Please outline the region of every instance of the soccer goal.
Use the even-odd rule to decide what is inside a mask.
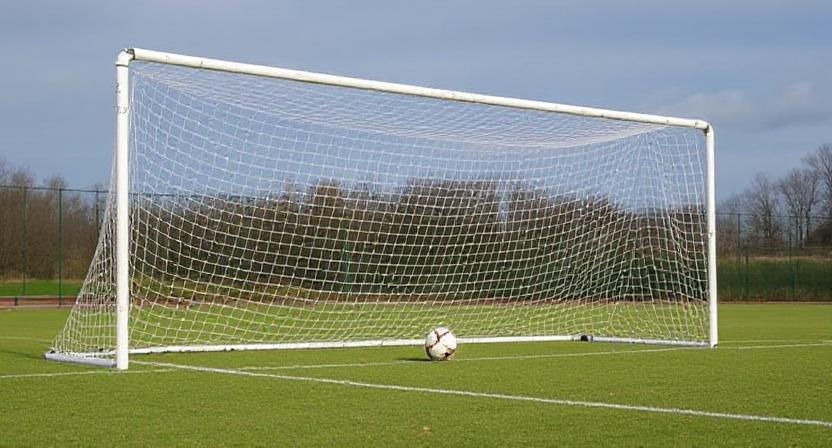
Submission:
[[[425,332],[438,324],[451,328],[462,342],[585,340],[709,346],[717,344],[713,131],[705,121],[623,112],[427,88],[134,49],[128,49],[117,57],[115,159],[107,211],[94,259],[76,303],[46,358],[128,368],[128,354],[172,352],[422,344]]]

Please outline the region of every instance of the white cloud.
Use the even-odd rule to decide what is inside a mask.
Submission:
[[[698,93],[690,95],[674,104],[660,108],[659,112],[665,114],[687,116],[705,119],[721,127],[729,127],[745,130],[778,129],[796,126],[816,125],[832,121],[832,92],[817,88],[810,82],[801,81],[787,85],[779,92],[773,95],[752,96],[739,90],[726,90],[710,93]]]

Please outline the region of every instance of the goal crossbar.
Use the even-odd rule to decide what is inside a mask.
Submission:
[[[709,122],[701,120],[629,112],[507,97],[495,96],[371,80],[251,64],[162,52],[136,48],[124,50],[121,60],[135,60],[203,69],[328,85],[456,101],[566,114],[570,115],[628,121],[652,124],[693,128],[705,131],[710,128]]]

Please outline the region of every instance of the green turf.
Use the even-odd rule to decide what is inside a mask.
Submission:
[[[134,329],[131,335],[131,346],[139,348],[184,345],[213,345],[267,343],[307,343],[342,341],[417,339],[438,322],[453,329],[458,336],[469,338],[488,336],[508,337],[586,334],[637,338],[672,339],[705,343],[708,338],[707,303],[664,304],[651,302],[613,302],[582,305],[568,302],[524,305],[515,301],[511,306],[499,304],[435,304],[420,302],[393,303],[387,302],[356,302],[362,298],[346,296],[336,301],[311,304],[304,302],[235,302],[208,297],[215,300],[194,304],[164,300],[143,300],[131,309],[130,319]],[[103,307],[90,306],[76,309],[72,319],[84,329],[82,338],[71,330],[61,348],[68,351],[102,352],[112,350],[115,345],[115,335],[111,326],[101,325],[102,313],[110,311]]]
[[[438,388],[520,396],[602,402],[832,421],[832,305],[727,305],[720,307],[721,345],[719,349],[679,349],[655,351],[661,347],[592,343],[473,344],[462,346],[457,359],[446,363],[423,362],[419,347],[405,347],[159,355],[135,357],[128,373],[43,361],[40,355],[63,324],[67,310],[0,310],[0,446],[291,446],[295,445],[386,446],[824,446],[832,439],[832,428],[827,427],[642,412],[396,390],[381,390],[338,384],[178,370],[159,372],[139,361],[240,369],[244,367],[274,368],[247,371],[259,374],[336,379],[376,384]],[[85,375],[12,377],[8,375],[91,371]],[[335,366],[312,368],[296,367],[324,364]],[[347,363],[365,363],[361,366],[336,366]]]
[[[11,281],[4,280],[0,282],[0,297],[5,296],[58,296],[59,293],[65,296],[76,296],[80,291],[82,283],[80,280],[73,280],[65,279],[59,283],[57,280],[41,280],[33,279],[25,282],[17,280]]]

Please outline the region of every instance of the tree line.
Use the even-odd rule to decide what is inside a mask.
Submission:
[[[638,214],[603,197],[557,197],[519,183],[506,192],[496,182],[415,179],[395,192],[375,191],[371,185],[346,186],[324,178],[310,186],[288,186],[273,197],[262,197],[135,194],[132,200],[134,271],[164,281],[195,281],[237,287],[254,284],[290,285],[332,293],[393,294],[441,294],[456,297],[536,297],[550,300],[553,290],[561,297],[609,299],[610,291],[618,287],[627,298],[640,299],[662,291],[678,291],[674,285],[685,284],[692,298],[701,287],[680,276],[680,264],[700,274],[705,267],[701,239],[705,222],[700,209],[657,210]],[[38,183],[29,171],[0,160],[0,280],[84,278],[95,252],[107,199],[106,190],[72,190],[59,175]],[[676,238],[680,232],[690,239]]]
[[[52,176],[39,184],[28,170],[14,166],[0,157],[0,280],[17,281],[24,279],[53,279],[59,277],[79,279],[84,277],[94,253],[107,192],[102,189],[98,195],[93,190],[87,191],[69,189],[65,180],[59,176]]]
[[[617,287],[627,297],[642,297],[666,290],[694,298],[704,287],[704,215],[700,205],[636,211],[602,196],[590,197],[556,196],[519,182],[507,189],[492,181],[414,179],[394,192],[377,191],[370,185],[346,185],[322,178],[313,185],[287,186],[270,197],[139,195],[132,200],[136,247],[137,271],[149,275],[197,281],[291,285],[330,292],[452,294],[463,297],[479,295],[535,297],[547,291],[604,296]],[[29,172],[0,159],[0,274],[0,278],[83,278],[94,253],[106,202],[106,192],[71,190],[59,175],[38,183]],[[802,165],[778,180],[759,173],[747,190],[718,203],[718,250],[724,254],[739,246],[802,247],[832,246],[832,145],[823,145],[803,160]]]
[[[800,166],[791,170],[780,179],[759,172],[753,179],[748,188],[721,201],[717,207],[718,248],[720,253],[725,254],[749,248],[781,249],[789,247],[810,250],[832,247],[832,144],[824,144],[802,159]]]
[[[222,286],[256,295],[258,285],[286,285],[333,294],[358,293],[371,297],[409,296],[453,298],[559,299],[702,300],[705,289],[705,216],[700,205],[634,211],[607,198],[551,194],[520,182],[509,186],[486,180],[413,179],[394,191],[381,191],[369,185],[343,185],[336,181],[323,179],[308,187],[288,187],[274,197],[219,195],[136,195],[133,214],[136,245],[134,267],[150,283],[162,279]]]

